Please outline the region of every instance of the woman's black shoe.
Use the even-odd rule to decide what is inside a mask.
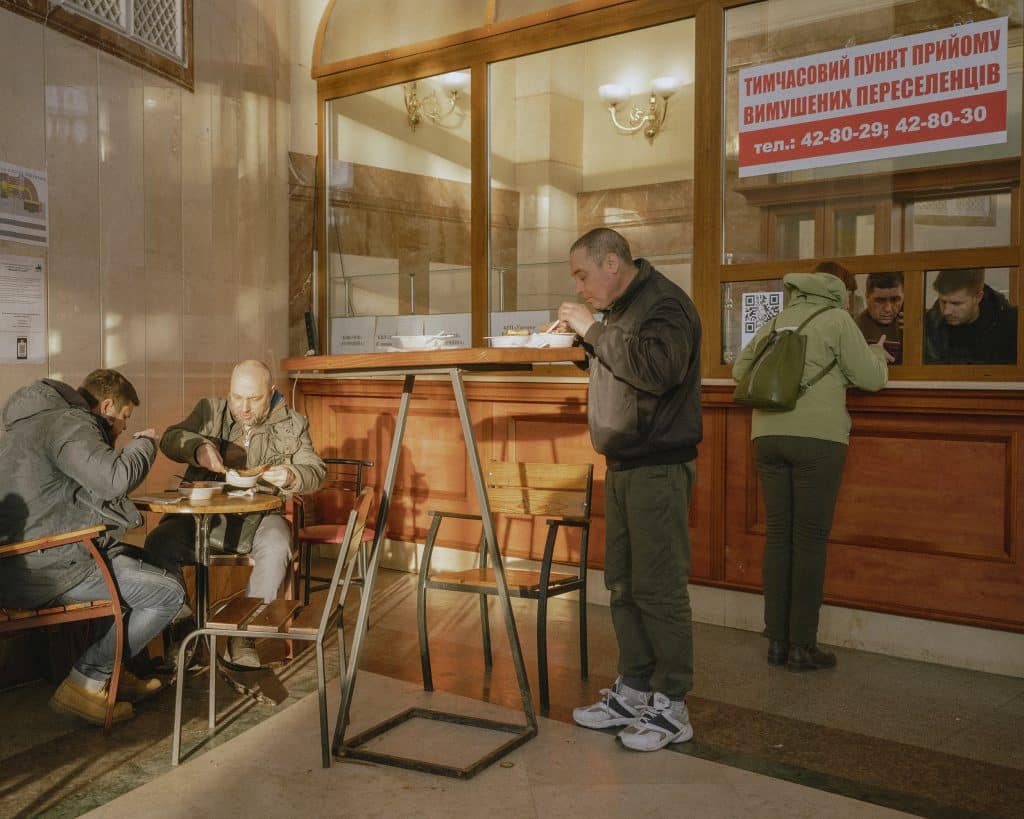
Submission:
[[[819,650],[816,645],[805,646],[791,645],[789,649],[787,664],[788,670],[797,671],[814,670],[832,668],[836,666],[836,658],[834,654]]]
[[[786,664],[789,651],[789,646],[788,642],[780,640],[770,640],[767,658],[768,664],[774,666],[781,666]]]

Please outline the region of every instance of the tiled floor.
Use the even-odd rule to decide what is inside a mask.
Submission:
[[[765,641],[754,633],[695,625],[696,680],[689,702],[696,740],[650,756],[628,753],[608,735],[571,726],[571,707],[595,699],[614,676],[615,644],[606,607],[589,609],[591,673],[587,681],[579,680],[575,603],[559,599],[550,602],[551,722],[543,722],[539,736],[512,754],[513,768],[493,767],[468,783],[357,763],[338,763],[329,771],[320,771],[315,702],[312,663],[309,655],[258,676],[267,697],[282,702],[275,706],[241,699],[225,686],[219,700],[226,727],[213,741],[205,741],[205,676],[190,679],[186,697],[188,762],[168,775],[173,695],[168,691],[140,707],[138,716],[105,740],[99,731],[50,712],[45,706],[51,687],[41,684],[0,695],[0,815],[76,816],[102,805],[96,815],[225,816],[294,815],[283,807],[330,815],[479,815],[493,791],[510,815],[684,815],[855,816],[886,815],[886,808],[923,816],[1012,817],[1024,816],[1024,681],[841,649],[836,671],[795,674],[765,664]],[[384,571],[376,589],[363,666],[370,673],[360,678],[353,719],[374,722],[422,698],[412,576]],[[517,708],[519,693],[500,628],[495,628],[494,669],[485,676],[480,650],[477,602],[471,596],[431,591],[429,611],[436,702],[451,694],[477,702],[457,701],[459,708]],[[534,606],[528,601],[513,601],[532,682],[535,689]],[[460,748],[465,739],[433,738],[441,750]],[[252,771],[252,786],[237,790],[241,770]],[[419,737],[394,735],[389,741],[430,745]],[[123,805],[110,801],[131,791]]]

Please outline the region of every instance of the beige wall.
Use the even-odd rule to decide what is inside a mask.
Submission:
[[[41,256],[46,264],[49,359],[45,365],[0,365],[0,401],[24,383],[46,375],[75,383],[98,365],[121,369],[138,387],[142,401],[130,428],[163,427],[180,419],[200,395],[224,393],[233,361],[250,355],[275,364],[287,351],[288,222],[287,148],[291,133],[290,100],[293,72],[289,57],[291,2],[280,0],[197,0],[195,7],[195,93],[191,93],[152,74],[12,13],[0,9],[0,160],[47,171],[50,197],[50,245],[41,249],[0,240],[0,254]],[[176,468],[161,457],[147,486],[160,489]],[[302,58],[308,65],[311,39]]]

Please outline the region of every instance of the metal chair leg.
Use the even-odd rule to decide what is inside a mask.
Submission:
[[[579,605],[579,630],[581,679],[584,680],[588,679],[589,674],[588,651],[587,595],[585,582],[578,591]]]
[[[485,670],[491,670],[493,666],[493,662],[489,621],[489,615],[488,596],[485,594],[479,594],[479,602]]]
[[[322,765],[325,769],[330,767],[330,742],[328,730],[326,687],[326,678],[324,656],[324,649],[322,640],[317,640],[315,645],[320,725],[322,753]]]
[[[173,738],[172,743],[172,766],[178,766],[180,755],[183,693],[184,680],[186,675],[185,662],[190,643],[202,634],[198,630],[186,636],[179,648],[178,657]]]
[[[216,650],[216,645],[217,637],[212,634],[208,635],[209,667],[208,728],[211,732],[216,728],[216,704],[215,700],[216,694],[217,668],[218,656]]]
[[[548,666],[547,657],[547,596],[545,587],[541,587],[538,598],[537,621],[537,639],[538,671],[540,702],[540,714],[547,716],[549,712]]]

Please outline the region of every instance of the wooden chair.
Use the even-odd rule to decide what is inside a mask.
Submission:
[[[100,571],[109,593],[109,598],[33,609],[0,608],[0,634],[11,633],[28,629],[99,618],[113,617],[116,634],[116,645],[113,672],[108,686],[104,728],[104,733],[110,732],[120,679],[125,641],[123,608],[112,573],[102,554],[99,540],[106,527],[99,525],[93,527],[32,540],[0,546],[0,572],[4,571],[2,560],[78,542],[83,542]]]
[[[319,703],[323,768],[330,767],[330,739],[327,720],[326,679],[324,644],[329,629],[336,627],[339,646],[340,677],[344,679],[345,651],[342,618],[344,604],[353,579],[360,544],[373,498],[373,488],[364,488],[357,497],[355,506],[349,516],[345,537],[342,542],[326,594],[321,602],[304,604],[295,599],[276,599],[268,603],[258,598],[236,597],[211,614],[205,626],[190,633],[183,641],[179,650],[178,667],[182,669],[190,643],[202,635],[208,638],[209,656],[216,657],[217,637],[245,637],[313,642],[315,650]],[[177,678],[172,756],[172,765],[179,764],[184,674],[179,674]],[[212,732],[216,727],[216,710],[215,695],[217,674],[210,668],[208,727]]]
[[[313,545],[329,545],[340,546],[345,537],[347,525],[345,521],[352,502],[362,491],[365,481],[365,472],[374,466],[373,461],[342,458],[325,458],[327,473],[323,486],[318,492],[307,521],[306,503],[296,496],[293,530],[297,554],[297,559],[293,569],[296,595],[298,597],[298,583],[303,582],[303,602],[308,604],[311,592],[323,590],[330,578],[313,574],[311,567]],[[360,585],[365,574],[368,547],[376,535],[373,528],[365,527],[358,551],[358,569],[354,582]]]
[[[538,600],[537,645],[541,712],[547,715],[549,708],[547,649],[547,598],[577,590],[579,594],[579,617],[581,678],[586,679],[588,675],[586,592],[587,561],[593,466],[525,463],[491,462],[487,470],[488,497],[492,512],[516,516],[559,516],[547,520],[547,538],[539,570],[506,570],[505,574],[510,596]],[[487,596],[497,594],[494,570],[487,566],[486,544],[482,536],[478,568],[461,571],[431,575],[430,566],[440,527],[445,518],[480,520],[479,516],[448,512],[429,511],[432,519],[420,567],[418,589],[418,621],[424,689],[433,690],[426,621],[426,589],[438,589],[479,594],[485,666],[489,669],[492,665]],[[554,544],[561,527],[576,528],[581,532],[579,564],[573,572],[552,572]]]

